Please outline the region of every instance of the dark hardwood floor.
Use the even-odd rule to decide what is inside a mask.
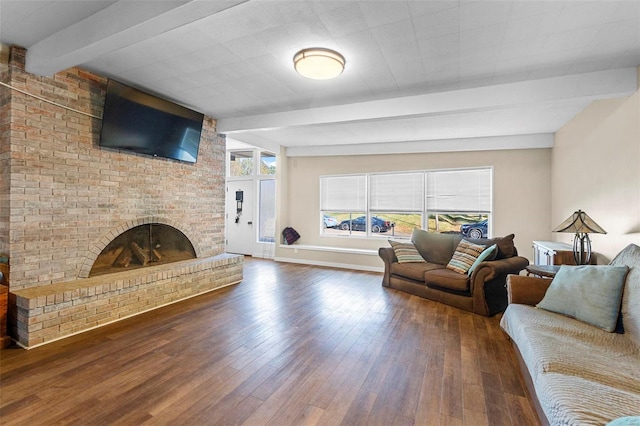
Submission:
[[[4,425],[103,424],[266,425],[340,425],[538,425],[510,344],[498,326],[499,317],[486,318],[382,287],[380,274],[289,264],[246,258],[242,283],[28,351],[14,347],[0,351],[0,423]]]

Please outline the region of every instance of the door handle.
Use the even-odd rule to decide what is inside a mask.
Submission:
[[[254,223],[252,221],[248,221],[247,223],[248,225],[252,225]]]

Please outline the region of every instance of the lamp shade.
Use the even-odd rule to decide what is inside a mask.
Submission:
[[[554,232],[583,233],[591,233],[606,234],[606,231],[601,227],[591,218],[590,218],[586,212],[578,210],[552,231]]]
[[[322,80],[334,78],[338,76],[343,72],[345,65],[345,58],[340,54],[332,50],[323,48],[308,48],[300,51],[295,54],[293,59],[294,67],[299,74],[310,79]]]

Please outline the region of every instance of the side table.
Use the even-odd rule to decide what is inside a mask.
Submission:
[[[4,285],[0,285],[0,349],[3,349],[7,347],[11,344],[11,340],[7,333],[7,326],[8,298],[9,288]]]
[[[537,265],[529,265],[525,268],[528,276],[533,275],[540,277],[549,278],[554,278],[556,274],[560,269],[560,265]]]

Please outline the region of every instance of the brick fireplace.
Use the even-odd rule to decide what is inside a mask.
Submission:
[[[225,164],[225,139],[216,133],[215,120],[205,117],[197,163],[193,164],[100,148],[98,144],[106,79],[78,68],[69,69],[50,78],[32,75],[24,71],[25,49],[12,47],[0,80],[13,88],[2,87],[0,98],[0,252],[10,256],[10,289],[14,306],[13,336],[24,346],[33,346],[242,280],[242,257],[224,254]],[[192,245],[196,258],[127,272],[89,277],[92,265],[109,242],[128,229],[148,223],[166,224],[185,235]]]

